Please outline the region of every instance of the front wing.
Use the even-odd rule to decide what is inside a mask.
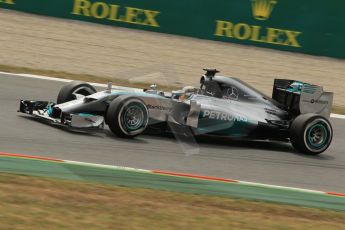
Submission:
[[[40,119],[51,124],[63,126],[78,129],[95,129],[104,128],[104,120],[103,116],[94,115],[90,114],[67,114],[61,113],[58,108],[54,108],[55,103],[43,101],[20,100],[20,106],[18,112],[20,112]]]

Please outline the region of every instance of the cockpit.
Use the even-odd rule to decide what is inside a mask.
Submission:
[[[213,97],[231,100],[240,101],[264,100],[266,100],[268,97],[263,94],[240,80],[236,78],[225,77],[219,76],[208,77],[203,75],[200,81],[200,92],[201,94]]]
[[[192,95],[199,94],[222,99],[238,101],[265,101],[270,100],[268,97],[249,85],[242,81],[236,78],[231,77],[215,76],[215,74],[219,72],[215,69],[205,69],[206,74],[201,77],[200,82],[200,87],[199,89],[192,86],[187,86],[180,90],[173,91],[169,93],[157,91],[157,85],[151,85],[150,89],[144,92],[156,94],[175,100],[181,101],[188,100]]]

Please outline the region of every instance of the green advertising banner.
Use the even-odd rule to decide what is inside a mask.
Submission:
[[[345,58],[345,0],[326,1],[322,0],[192,0],[176,0],[172,1],[164,0],[0,0],[0,7],[31,13],[118,26],[152,31],[189,36],[205,39],[252,45],[282,50],[341,58]]]

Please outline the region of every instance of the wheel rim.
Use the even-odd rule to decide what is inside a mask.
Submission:
[[[121,125],[124,131],[128,134],[135,134],[142,129],[144,129],[146,126],[147,115],[145,107],[140,103],[133,102],[125,106],[121,114]]]
[[[317,152],[322,151],[327,148],[330,142],[331,136],[331,129],[328,123],[321,119],[318,119],[313,122],[307,127],[305,135],[305,139],[308,149],[314,152]]]
[[[328,134],[326,128],[323,124],[318,123],[310,128],[309,127],[308,136],[308,140],[311,146],[318,148],[323,146],[326,143]]]

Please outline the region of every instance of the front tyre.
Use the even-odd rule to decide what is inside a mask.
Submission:
[[[106,119],[110,129],[114,134],[120,137],[131,138],[139,135],[144,132],[148,124],[149,117],[148,114],[148,110],[144,102],[140,99],[135,97],[123,96],[119,96],[111,102],[107,111],[106,115]]]
[[[329,121],[325,118],[319,115],[313,114],[304,114],[297,117],[292,123],[290,130],[290,138],[291,142],[295,149],[300,152],[312,155],[317,155],[323,152],[330,146],[333,136],[333,130],[331,125]]]
[[[80,95],[87,96],[93,94],[97,92],[95,88],[89,84],[84,82],[78,81],[73,81],[62,87],[58,95],[57,100],[57,104],[61,104],[69,101],[77,99],[76,95]]]

